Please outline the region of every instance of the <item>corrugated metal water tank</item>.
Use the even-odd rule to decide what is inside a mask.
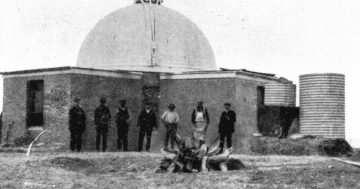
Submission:
[[[272,84],[265,84],[265,105],[270,106],[280,106],[291,107],[295,107],[296,103],[296,85],[292,84],[270,83]]]
[[[344,74],[328,73],[322,74],[306,74],[300,76],[300,133],[307,134],[329,138],[345,138],[345,78]]]

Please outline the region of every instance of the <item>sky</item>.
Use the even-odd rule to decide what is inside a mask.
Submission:
[[[242,68],[255,71],[273,73],[287,78],[298,84],[299,75],[310,73],[342,73],[346,75],[346,136],[349,142],[355,147],[360,147],[360,126],[358,126],[357,111],[359,104],[360,91],[357,83],[360,79],[359,69],[360,57],[360,2],[356,0],[245,0],[164,0],[163,5],[181,13],[195,22],[207,37],[214,51],[218,67],[233,68]],[[18,70],[64,66],[75,66],[78,52],[82,42],[87,34],[101,18],[114,11],[132,4],[134,0],[30,0],[0,0],[0,72]],[[0,80],[0,109],[2,106],[2,80]]]

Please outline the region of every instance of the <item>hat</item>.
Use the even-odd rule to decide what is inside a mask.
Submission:
[[[107,101],[105,97],[101,97],[100,100],[101,103],[106,103],[106,101]]]
[[[126,103],[126,100],[124,99],[122,99],[119,101],[121,104]]]
[[[229,103],[224,103],[224,106],[231,106],[231,104]]]
[[[171,103],[172,104],[169,104],[168,108],[175,108],[175,105]]]
[[[80,98],[76,97],[75,97],[73,101],[75,102],[79,102],[80,100]]]

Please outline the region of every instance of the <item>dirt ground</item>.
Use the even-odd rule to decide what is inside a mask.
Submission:
[[[232,155],[243,161],[246,166],[246,169],[224,173],[219,172],[199,173],[155,173],[162,158],[162,154],[148,153],[90,153],[84,152],[82,153],[54,153],[50,154],[40,153],[34,153],[29,157],[22,153],[0,153],[0,188],[104,188],[224,188],[253,188],[257,189],[262,188],[346,188],[360,188],[360,168],[335,161],[328,157],[308,156],[262,156]]]

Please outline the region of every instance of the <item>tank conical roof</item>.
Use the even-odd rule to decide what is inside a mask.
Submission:
[[[146,3],[137,3],[127,7],[116,11],[107,16],[98,23],[87,36],[83,43],[78,56],[77,66],[81,67],[101,69],[118,70],[148,71],[157,72],[174,72],[208,70],[212,70],[216,69],[215,58],[211,47],[207,39],[196,25],[184,16],[177,12],[163,6]]]

